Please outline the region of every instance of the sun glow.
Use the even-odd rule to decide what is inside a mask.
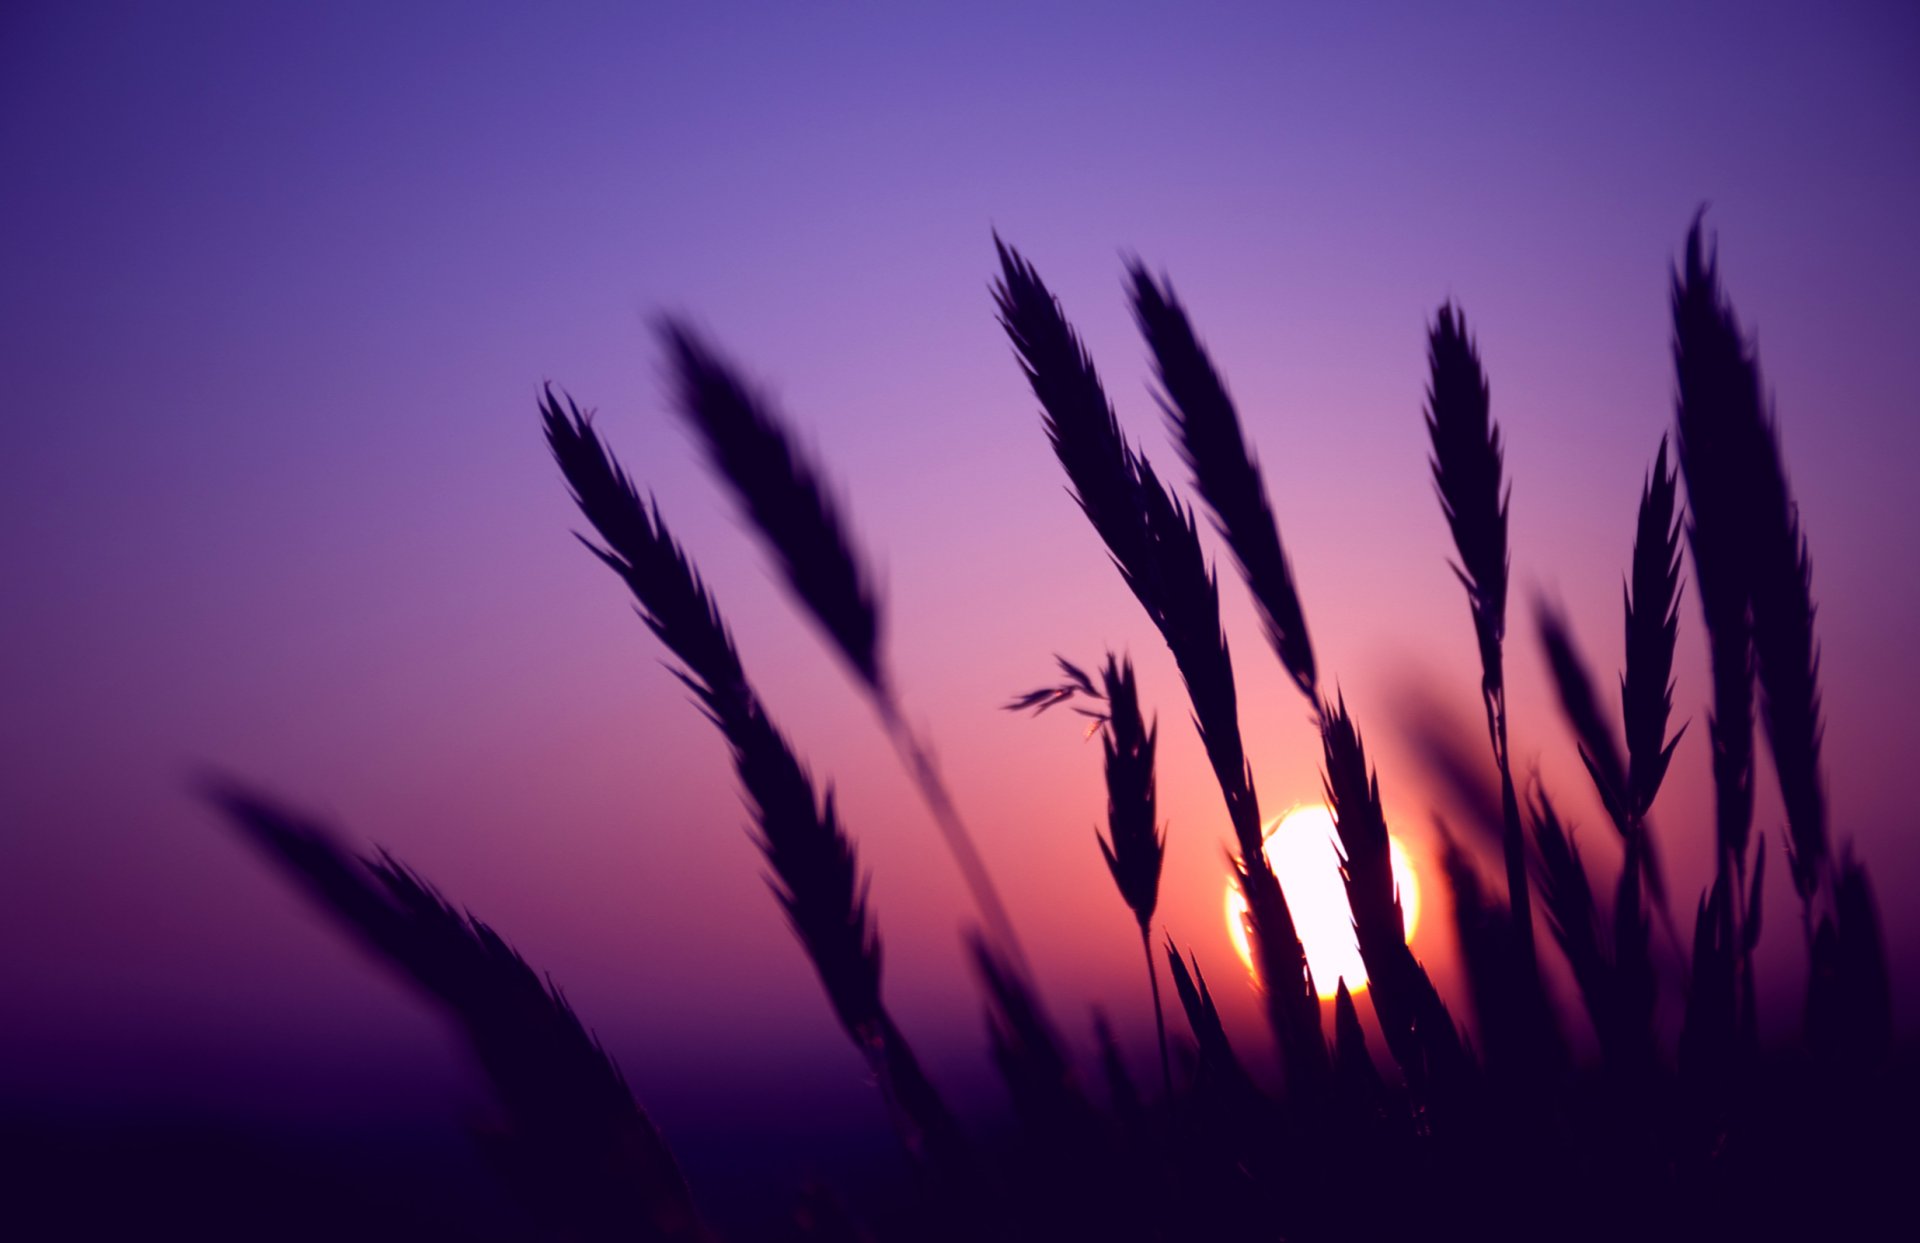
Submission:
[[[1279,881],[1296,924],[1316,987],[1322,1000],[1334,999],[1342,977],[1354,994],[1366,988],[1367,978],[1357,945],[1340,866],[1333,815],[1325,805],[1309,804],[1299,806],[1266,824],[1263,852]],[[1420,913],[1419,887],[1409,856],[1401,840],[1389,836],[1392,872],[1401,904],[1407,940],[1412,941]],[[1246,926],[1247,903],[1236,882],[1228,881],[1225,904],[1230,937],[1242,961],[1254,970]]]

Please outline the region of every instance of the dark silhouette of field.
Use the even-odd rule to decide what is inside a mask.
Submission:
[[[1311,584],[1296,583],[1260,469],[1228,389],[1169,281],[1133,262],[1127,288],[1190,484],[1255,602],[1267,645],[1309,707],[1368,986],[1363,1003],[1342,986],[1329,1032],[1284,890],[1261,851],[1264,820],[1240,729],[1237,677],[1196,510],[1120,426],[1093,360],[1034,264],[998,238],[997,311],[1080,512],[1174,657],[1187,702],[1170,702],[1112,652],[1097,666],[1061,659],[1062,682],[1014,698],[1013,709],[1080,708],[1102,734],[1108,805],[1098,851],[1142,938],[1156,1014],[1163,964],[1179,1004],[1152,1068],[1132,1067],[1107,1038],[1096,1075],[1068,1052],[951,791],[889,673],[884,601],[842,506],[775,408],[707,338],[673,319],[660,325],[676,405],[796,601],[874,707],[979,909],[971,946],[993,1059],[1010,1095],[1014,1125],[994,1135],[962,1127],[886,1004],[882,913],[870,901],[855,830],[775,720],[698,569],[578,404],[549,387],[538,406],[548,446],[587,523],[581,542],[616,576],[731,757],[774,898],[884,1100],[906,1159],[897,1188],[866,1203],[823,1188],[780,1188],[787,1231],[808,1238],[1772,1237],[1858,1228],[1896,1210],[1915,1094],[1894,1048],[1886,955],[1867,867],[1828,823],[1812,559],[1819,517],[1798,512],[1760,370],[1697,220],[1672,275],[1676,422],[1648,454],[1630,565],[1590,568],[1625,580],[1626,668],[1594,672],[1565,618],[1543,603],[1528,627],[1514,625],[1508,584],[1509,482],[1488,379],[1464,311],[1449,302],[1430,321],[1425,419],[1435,489],[1467,604],[1459,639],[1479,667],[1485,736],[1434,738],[1435,767],[1491,765],[1499,784],[1474,825],[1442,826],[1467,996],[1443,997],[1407,943],[1368,737],[1309,639]],[[432,1199],[470,1194],[462,1179],[316,1205],[308,1172],[269,1163],[250,1175],[249,1201],[282,1211],[286,1238],[365,1212],[404,1237],[710,1238],[710,1215],[633,1091],[563,995],[490,928],[387,855],[357,855],[330,828],[228,780],[209,793],[240,833],[455,1024],[496,1093],[497,1116],[476,1134],[501,1212]],[[1236,840],[1236,868],[1282,1080],[1264,1083],[1244,1067],[1178,928],[1154,927],[1163,834],[1155,804],[1156,704],[1197,727]],[[1569,735],[1623,851],[1613,875],[1585,860],[1550,791],[1513,770],[1506,707],[1508,651],[1532,630],[1544,645]],[[1805,943],[1805,1030],[1793,1047],[1762,1047],[1756,1030],[1754,949],[1762,933]],[[1681,824],[1656,815],[1663,778],[1675,763],[1710,767],[1717,797],[1712,825]],[[1717,867],[1706,893],[1670,891],[1660,841],[1680,833],[1711,838]],[[1675,644],[1705,640],[1712,660],[1712,702],[1703,708],[1671,702]],[[1661,1038],[1653,1014],[1661,973],[1676,972],[1686,1008],[1677,1045]],[[1770,857],[1790,868],[1799,909],[1762,911],[1760,879]],[[1753,823],[1753,790],[1777,780],[1785,808],[1784,843]],[[1581,1010],[1559,1013],[1541,979],[1551,956],[1571,971]],[[1369,1005],[1391,1060],[1378,1063],[1361,1028]],[[1574,1055],[1576,1025],[1596,1037],[1597,1059]]]

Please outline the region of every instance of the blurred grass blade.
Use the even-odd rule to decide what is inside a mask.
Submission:
[[[1198,492],[1210,508],[1259,609],[1270,643],[1297,686],[1317,712],[1320,704],[1314,656],[1302,610],[1257,460],[1247,447],[1237,411],[1167,279],[1156,282],[1137,259],[1128,265],[1135,319],[1152,352],[1164,396],[1160,399]]]
[[[331,832],[237,786],[222,783],[207,790],[208,797],[247,837],[319,904],[457,1021],[500,1100],[508,1133],[499,1148],[515,1179],[541,1217],[568,1238],[694,1240],[708,1238],[677,1165],[658,1132],[637,1105],[622,1075],[555,987],[536,974],[488,925],[451,907],[418,876],[388,856],[356,857],[343,848]]]
[[[1887,1061],[1893,1038],[1891,985],[1885,944],[1876,904],[1865,869],[1844,854],[1838,869],[1835,914],[1816,931],[1813,982],[1808,1004],[1808,1041],[1817,1055],[1849,1075],[1867,1079]]]
[[[1612,822],[1623,839],[1630,835],[1625,767],[1612,723],[1606,721],[1585,664],[1575,647],[1566,618],[1543,598],[1536,600],[1536,626],[1562,710],[1578,741],[1581,755]]]
[[[716,475],[726,482],[775,558],[788,585],[863,682],[879,691],[887,683],[880,650],[881,617],[879,600],[846,523],[815,467],[790,437],[778,415],[708,343],[683,322],[669,318],[660,322],[659,332],[668,354],[676,409],[701,441]]]
[[[771,550],[789,587],[853,669],[923,797],[993,936],[1014,962],[1024,967],[1024,952],[1000,896],[936,764],[931,747],[908,724],[884,660],[880,600],[848,526],[817,469],[800,448],[771,403],[759,395],[720,354],[684,323],[668,317],[658,327],[668,353],[677,410],[705,447],[712,469],[728,486],[763,543]]]

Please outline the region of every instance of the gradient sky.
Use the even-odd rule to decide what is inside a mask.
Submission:
[[[753,1092],[882,1116],[762,881],[726,759],[611,579],[568,535],[578,522],[539,438],[533,399],[550,378],[585,403],[706,572],[770,706],[838,797],[870,869],[896,1015],[949,1081],[984,1073],[984,1037],[957,936],[970,914],[936,835],[832,655],[797,617],[665,409],[648,315],[688,312],[777,395],[836,480],[888,590],[892,650],[912,716],[929,726],[1062,1023],[1082,1046],[1096,1001],[1140,1051],[1152,1030],[1129,919],[1098,861],[1099,754],[1065,714],[1028,721],[997,706],[1050,674],[1050,656],[1130,650],[1161,719],[1166,927],[1195,950],[1250,1054],[1267,1044],[1219,914],[1228,831],[1169,658],[1071,503],[989,302],[992,227],[1029,253],[1089,342],[1128,429],[1178,477],[1120,289],[1124,252],[1170,272],[1230,383],[1264,463],[1320,657],[1365,730],[1395,827],[1427,862],[1432,802],[1393,723],[1422,695],[1452,704],[1479,745],[1473,636],[1426,471],[1423,326],[1443,298],[1462,301],[1489,370],[1513,484],[1514,754],[1560,795],[1602,867],[1617,858],[1547,693],[1526,610],[1536,591],[1562,600],[1605,687],[1621,661],[1620,589],[1642,477],[1672,416],[1666,276],[1695,209],[1709,203],[1730,294],[1758,339],[1815,565],[1833,825],[1870,863],[1894,957],[1900,1028],[1913,1033],[1920,867],[1912,800],[1920,383],[1920,21],[1910,5],[1123,6],[535,5],[8,5],[0,19],[0,436],[0,648],[0,1099],[354,1111],[378,1092],[432,1106],[473,1095],[440,1027],[312,914],[190,795],[209,766],[253,780],[412,863],[560,980],[670,1132]],[[1228,568],[1222,586],[1250,754],[1268,811],[1319,796],[1316,740]],[[1656,813],[1683,924],[1709,868],[1703,639],[1691,590],[1683,607],[1676,715],[1694,721]],[[1768,870],[1768,1030],[1791,1032],[1805,971],[1794,902],[1778,855]],[[1444,905],[1434,903],[1415,947],[1462,1009]],[[1757,823],[1778,851],[1779,803],[1764,767]]]

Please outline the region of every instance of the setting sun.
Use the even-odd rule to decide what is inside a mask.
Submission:
[[[1267,823],[1263,851],[1280,882],[1298,929],[1317,991],[1323,1000],[1335,998],[1341,978],[1355,994],[1367,986],[1366,972],[1359,953],[1343,881],[1332,813],[1322,804],[1301,805]],[[1401,840],[1390,836],[1391,864],[1409,941],[1416,930],[1420,911],[1419,887],[1409,856]],[[1247,904],[1237,884],[1229,880],[1225,902],[1229,934],[1242,961],[1254,969],[1245,923]]]

